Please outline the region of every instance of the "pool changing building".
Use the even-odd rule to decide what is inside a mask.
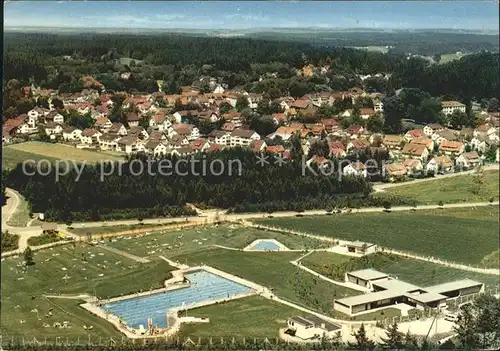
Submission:
[[[462,296],[483,292],[485,287],[483,283],[467,279],[431,286],[423,288],[406,282],[395,279],[384,273],[371,269],[365,269],[346,273],[344,281],[364,287],[368,290],[366,294],[334,300],[334,309],[351,316],[360,313],[379,308],[403,303],[414,307],[418,309],[433,308],[445,308],[447,300]]]

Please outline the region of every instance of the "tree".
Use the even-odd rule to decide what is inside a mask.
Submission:
[[[440,207],[443,207],[444,204],[443,201],[440,200],[438,203],[439,208]]]
[[[376,114],[376,115],[370,117],[367,122],[367,126],[368,130],[374,133],[378,133],[382,132],[384,124],[384,121],[380,114]]]
[[[391,202],[388,200],[384,200],[382,204],[385,210],[388,211],[391,209]]]
[[[489,112],[497,112],[499,109],[499,102],[497,98],[493,98],[488,101],[487,110]]]
[[[249,107],[249,105],[248,98],[245,96],[241,96],[237,99],[235,107],[238,112],[242,112],[245,109]]]
[[[456,129],[462,128],[462,127],[467,125],[470,124],[469,120],[469,116],[465,113],[461,111],[457,110],[455,110],[450,117],[449,122],[450,126]]]
[[[491,345],[498,338],[500,331],[500,301],[492,295],[485,294],[478,297],[473,304],[474,313],[477,331],[481,336],[480,340],[482,349],[485,349]]]
[[[349,343],[349,347],[353,348],[357,350],[373,350],[375,347],[375,343],[367,337],[366,332],[364,325],[364,323],[362,323],[360,329],[352,334],[355,338],[356,339],[356,343]]]
[[[413,350],[418,349],[418,342],[416,337],[412,334],[411,334],[409,330],[408,330],[404,337],[404,349],[407,350]]]
[[[455,324],[454,329],[461,344],[465,348],[475,348],[479,347],[479,340],[477,335],[478,329],[474,317],[471,305],[465,305],[461,307],[457,320]]]
[[[33,253],[30,247],[28,245],[24,251],[24,259],[25,263],[27,266],[34,265],[35,263],[33,259]]]
[[[389,326],[386,330],[387,337],[385,338],[381,338],[382,340],[381,346],[388,349],[402,349],[404,345],[403,342],[403,334],[398,331],[398,325],[395,321],[393,324]]]
[[[57,98],[53,98],[51,102],[54,108],[57,109],[64,109],[64,104],[61,100]]]
[[[402,128],[401,121],[404,115],[404,106],[398,96],[392,96],[394,97],[389,97],[383,100],[384,112],[384,119],[385,117],[384,125],[385,129],[389,132],[396,133],[400,133]]]

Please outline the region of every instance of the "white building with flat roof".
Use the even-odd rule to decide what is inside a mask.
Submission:
[[[446,307],[447,301],[460,296],[465,296],[484,292],[485,287],[483,283],[469,279],[465,279],[427,287],[422,287],[393,278],[386,274],[370,268],[351,272],[345,273],[345,281],[354,284],[367,288],[370,292],[360,295],[334,300],[334,309],[351,316],[371,310],[402,303],[418,309],[433,308],[442,308]]]
[[[308,315],[304,317],[298,316],[288,318],[287,323],[287,333],[300,339],[305,340],[327,338],[333,338],[341,335],[341,326],[324,320],[314,315]]]

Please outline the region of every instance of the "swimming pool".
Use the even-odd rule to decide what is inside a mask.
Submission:
[[[235,295],[249,292],[253,289],[217,275],[206,271],[201,270],[192,273],[188,273],[184,276],[192,283],[189,287],[163,292],[153,294],[109,303],[102,306],[103,309],[121,318],[129,327],[138,329],[141,324],[147,329],[147,319],[152,317],[153,325],[163,328],[167,326],[167,320],[166,315],[168,310],[185,306],[188,308],[193,304],[217,299],[233,297]]]
[[[262,240],[253,246],[252,250],[271,251],[277,251],[281,249],[280,245],[272,241],[268,241]]]

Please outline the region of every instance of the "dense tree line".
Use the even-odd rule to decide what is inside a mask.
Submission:
[[[118,173],[118,167],[114,168],[113,174],[101,178],[101,174],[111,173],[111,164],[85,167],[77,182],[77,171],[74,169],[55,183],[55,168],[50,168],[50,175],[44,176],[30,167],[24,173],[20,164],[6,176],[6,185],[20,191],[30,203],[34,212],[44,212],[48,218],[61,221],[74,220],[95,220],[109,218],[173,216],[192,214],[183,207],[187,203],[198,203],[203,205],[227,209],[261,210],[265,208],[272,208],[276,210],[287,209],[291,206],[299,210],[314,207],[323,199],[323,207],[331,205],[334,198],[341,195],[366,196],[371,192],[370,184],[361,177],[339,177],[335,175],[316,174],[306,169],[301,160],[279,166],[274,164],[272,156],[269,155],[270,164],[263,166],[256,164],[257,159],[253,153],[243,149],[236,148],[206,155],[195,155],[196,163],[178,163],[178,172],[174,172],[174,166],[180,161],[175,156],[168,158],[173,166],[167,170],[163,168],[164,173],[170,170],[174,174],[164,176],[160,175],[157,162],[148,163],[144,156],[137,156],[121,167],[122,173]],[[145,171],[136,176],[140,169],[141,164]]]
[[[392,78],[394,86],[399,87],[411,87],[418,88],[429,93],[433,96],[447,96],[463,102],[467,104],[473,99],[479,101],[484,98],[488,99],[500,96],[499,79],[499,57],[498,53],[491,53],[486,52],[476,54],[468,55],[459,60],[455,60],[448,63],[437,65],[431,65],[427,61],[415,58],[408,60],[398,68]]]

